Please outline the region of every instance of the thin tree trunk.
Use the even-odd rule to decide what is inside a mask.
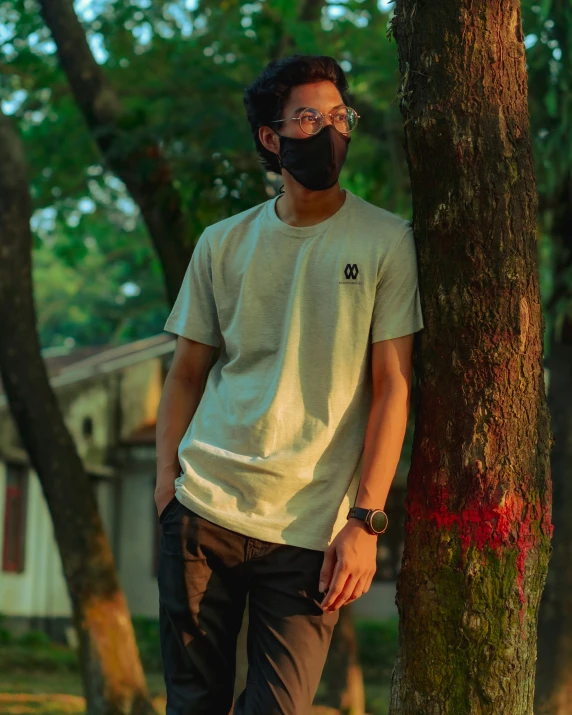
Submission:
[[[538,608],[546,577],[551,538],[550,419],[546,401],[542,360],[544,321],[540,305],[536,231],[537,198],[529,130],[526,65],[519,2],[512,0],[473,3],[457,0],[434,3],[399,0],[393,24],[402,79],[399,93],[405,124],[405,145],[413,193],[413,225],[417,246],[425,330],[416,336],[414,359],[419,399],[410,472],[407,483],[405,548],[397,586],[397,604],[400,617],[398,655],[392,677],[390,715],[531,715],[533,703]]]
[[[553,521],[554,525],[553,552],[540,608],[538,632],[538,654],[536,676],[535,715],[569,715],[572,711],[572,525],[569,517],[572,506],[572,352],[572,320],[565,317],[560,335],[551,335],[549,404],[553,422],[556,444],[551,456],[551,464],[554,489]],[[558,194],[551,234],[559,257],[555,269],[553,298],[560,294],[560,302],[570,289],[568,276],[572,262],[572,175],[568,173]],[[559,310],[558,300],[554,299],[552,310]]]
[[[37,337],[31,266],[32,239],[29,226],[31,207],[24,155],[20,141],[9,120],[0,112],[0,367],[5,393],[22,442],[39,477],[51,516],[62,562],[80,645],[79,657],[89,715],[150,715],[154,712],[149,697],[125,597],[120,587],[111,550],[101,521],[92,487],[61,414],[57,400],[51,388]]]
[[[43,17],[53,36],[61,66],[66,75],[77,104],[110,169],[124,182],[133,199],[139,206],[161,264],[169,300],[172,306],[176,298],[193,248],[188,225],[182,210],[180,196],[173,183],[170,168],[154,138],[145,126],[144,118],[130,116],[94,58],[81,25],[74,10],[71,0],[40,0]]]
[[[316,22],[320,20],[321,12],[324,5],[324,0],[303,0],[299,6],[298,17],[301,22]]]
[[[315,700],[316,704],[325,705],[336,709],[343,715],[365,715],[365,696],[363,675],[359,660],[356,635],[352,615],[352,608],[350,604],[341,608],[338,622],[335,628],[322,679],[322,683],[325,687],[323,695]]]
[[[570,519],[570,510],[572,503],[572,413],[571,405],[572,387],[572,321],[568,322],[561,342],[553,341],[551,348],[549,404],[554,425],[556,442],[551,457],[554,492],[553,518],[554,526],[553,553],[540,609],[538,633],[538,651],[535,699],[535,715],[569,715],[572,711],[572,523]]]

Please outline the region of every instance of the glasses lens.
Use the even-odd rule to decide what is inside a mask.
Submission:
[[[317,109],[308,108],[301,112],[299,116],[300,125],[303,131],[308,134],[315,134],[321,130],[323,119],[321,114]]]
[[[348,133],[355,129],[357,122],[357,113],[352,108],[344,106],[337,109],[334,115],[334,127],[341,133]]]

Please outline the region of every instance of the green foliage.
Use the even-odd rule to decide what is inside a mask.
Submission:
[[[398,636],[398,617],[381,621],[363,620],[356,619],[355,626],[358,645],[359,660],[362,666],[364,681],[368,683],[378,683],[389,682],[397,654]]]
[[[258,160],[242,103],[242,92],[273,56],[297,51],[330,54],[352,65],[349,74],[358,110],[363,101],[364,128],[371,110],[380,111],[380,123],[390,114],[395,128],[399,128],[398,107],[391,103],[395,90],[396,48],[385,40],[387,17],[372,0],[346,2],[340,15],[323,8],[321,22],[300,22],[297,3],[272,0],[262,3],[203,0],[191,11],[187,5],[139,2],[92,3],[81,19],[89,38],[96,36],[95,55],[126,111],[121,121],[123,136],[111,149],[119,159],[146,136],[159,143],[167,159],[173,183],[180,193],[192,247],[206,226],[267,199],[266,180]],[[0,5],[0,22],[6,30],[1,52],[7,69],[0,95],[19,122],[29,164],[32,194],[36,211],[33,224],[36,240],[34,263],[38,325],[43,346],[62,345],[71,338],[79,345],[130,340],[161,331],[168,311],[160,269],[136,206],[121,183],[101,166],[101,157],[72,96],[39,13],[21,0],[11,5]],[[404,157],[398,152],[382,138],[387,127],[370,120],[373,129],[356,134],[345,172],[346,184],[370,200],[397,212],[409,206]],[[137,295],[126,296],[121,288],[127,283],[138,286]]]
[[[535,157],[535,172],[540,193],[549,196],[561,185],[564,176],[572,167],[572,148],[568,139],[572,133],[572,96],[570,92],[570,84],[572,77],[572,64],[570,54],[572,47],[572,8],[567,4],[546,0],[538,3],[524,3],[522,7],[524,33],[528,40],[527,60],[529,83],[529,102],[531,127]]]
[[[77,670],[77,657],[75,651],[65,646],[53,643],[44,631],[36,630],[31,630],[18,637],[14,636],[12,632],[7,628],[7,615],[0,612],[0,673],[15,672],[29,670],[36,668],[49,671],[60,670]]]
[[[14,637],[8,629],[3,626],[5,619],[0,616],[0,673],[21,672],[27,670],[35,670],[48,672],[73,670],[78,670],[78,661],[76,651],[68,646],[52,642],[50,638],[45,632],[37,630],[30,630],[18,638]],[[161,672],[162,668],[159,634],[159,623],[157,619],[138,616],[133,616],[132,621],[142,664],[145,669],[152,672]]]
[[[188,242],[191,247],[206,226],[268,198],[266,178],[257,159],[242,103],[242,92],[271,58],[296,52],[329,54],[343,62],[349,77],[355,107],[362,116],[342,178],[345,185],[369,201],[409,218],[411,204],[408,173],[403,150],[403,123],[398,106],[399,80],[396,43],[392,41],[392,13],[373,0],[324,3],[319,21],[301,22],[298,15],[301,4],[276,0],[261,2],[200,0],[195,4],[118,0],[85,6],[81,19],[97,59],[126,111],[121,121],[123,134],[111,151],[120,158],[145,137],[158,143],[167,158],[171,180],[180,194],[188,229]],[[30,181],[36,213],[33,224],[36,240],[34,260],[39,332],[43,346],[61,345],[73,338],[78,345],[131,340],[161,331],[168,311],[160,268],[139,213],[121,182],[103,168],[101,155],[80,114],[58,62],[49,33],[35,7],[22,0],[0,4],[0,60],[4,65],[0,94],[5,110],[17,117],[30,167]],[[572,10],[565,2],[522,2],[523,25],[528,47],[529,101],[537,183],[541,196],[554,196],[572,164],[571,52]],[[124,293],[126,283],[139,289],[133,295]]]
[[[75,671],[79,670],[77,654],[71,649],[62,645],[51,643],[42,644],[38,643],[33,645],[17,641],[6,644],[0,644],[0,672],[4,674],[34,671],[54,672]]]
[[[12,634],[10,630],[6,628],[5,623],[6,625],[6,618],[7,618],[5,614],[0,612],[0,646],[5,645],[11,643],[13,639]]]
[[[38,630],[30,630],[21,636],[18,640],[19,644],[25,647],[37,648],[41,648],[51,645],[51,638],[45,632]]]
[[[362,665],[368,701],[368,712],[382,714],[387,701],[390,678],[397,652],[398,621],[396,617],[381,621],[357,620],[355,625],[359,656]],[[8,636],[5,642],[0,641],[0,671],[5,675],[32,671],[50,673],[79,672],[77,653],[67,646],[51,642],[47,635],[40,631],[31,631],[17,639]],[[147,673],[161,673],[162,667],[158,619],[139,616],[133,616],[132,621],[142,664]],[[0,629],[2,629],[2,619],[0,614]]]
[[[162,664],[160,646],[160,639],[159,620],[140,616],[133,616],[132,621],[142,664],[145,670],[154,671],[162,671]]]

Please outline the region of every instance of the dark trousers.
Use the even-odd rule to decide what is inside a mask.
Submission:
[[[324,614],[319,604],[323,597],[318,590],[319,577],[324,555],[322,551],[272,543],[239,534],[202,518],[174,498],[161,513],[161,544],[158,569],[160,632],[163,669],[167,693],[166,715],[278,715],[308,715],[319,683],[333,631],[340,613]],[[248,669],[246,688],[238,698],[232,711],[236,663],[237,638],[241,627],[247,594],[249,598],[249,621],[247,637]]]

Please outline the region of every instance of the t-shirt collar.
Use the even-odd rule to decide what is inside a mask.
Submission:
[[[276,212],[276,204],[281,194],[267,201],[266,212],[266,218],[271,229],[290,236],[300,238],[307,238],[321,233],[341,218],[348,212],[350,203],[353,199],[353,193],[347,189],[344,189],[346,197],[344,202],[340,208],[331,216],[323,221],[311,226],[298,227],[287,224],[280,219]]]

